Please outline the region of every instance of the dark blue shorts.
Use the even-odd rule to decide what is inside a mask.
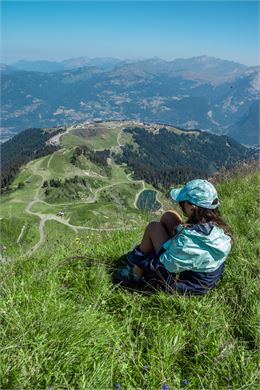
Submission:
[[[224,263],[222,263],[218,269],[212,272],[196,272],[191,270],[182,272],[178,274],[169,272],[159,260],[161,254],[166,250],[162,248],[156,253],[152,254],[145,258],[136,259],[135,264],[144,270],[144,277],[146,284],[152,288],[160,289],[168,293],[176,291],[176,290],[182,293],[189,293],[193,295],[201,294],[205,294],[214,287],[217,281],[218,281],[224,270]]]

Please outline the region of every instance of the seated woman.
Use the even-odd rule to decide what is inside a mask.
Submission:
[[[218,208],[219,202],[215,187],[208,180],[191,180],[182,188],[171,190],[170,195],[172,199],[178,202],[188,220],[184,225],[180,215],[175,211],[169,211],[164,214],[159,222],[150,222],[146,228],[140,245],[126,255],[127,266],[117,271],[117,280],[123,284],[148,285],[153,288],[159,288],[166,292],[179,291],[183,293],[204,294],[214,287],[223,272],[225,260],[230,252],[233,241],[230,229],[221,216]]]

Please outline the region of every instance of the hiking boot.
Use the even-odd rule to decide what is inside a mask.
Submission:
[[[144,280],[143,276],[138,275],[133,272],[133,268],[128,266],[128,267],[123,268],[119,269],[116,273],[117,278],[124,282],[138,282],[136,283],[144,282]]]

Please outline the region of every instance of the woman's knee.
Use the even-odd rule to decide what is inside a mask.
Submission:
[[[172,210],[165,212],[162,216],[160,220],[160,224],[161,223],[164,225],[178,226],[179,224],[183,222],[181,217],[176,211]]]
[[[165,213],[164,213],[160,220],[160,222],[164,227],[168,233],[170,237],[174,236],[176,233],[177,226],[182,223],[182,219],[180,215],[177,212],[173,211],[169,211]]]

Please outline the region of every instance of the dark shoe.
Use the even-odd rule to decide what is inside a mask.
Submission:
[[[127,266],[127,267],[122,268],[117,271],[116,275],[118,279],[124,282],[135,282],[137,283],[144,282],[144,278],[142,276],[138,275],[135,274],[132,267]]]

